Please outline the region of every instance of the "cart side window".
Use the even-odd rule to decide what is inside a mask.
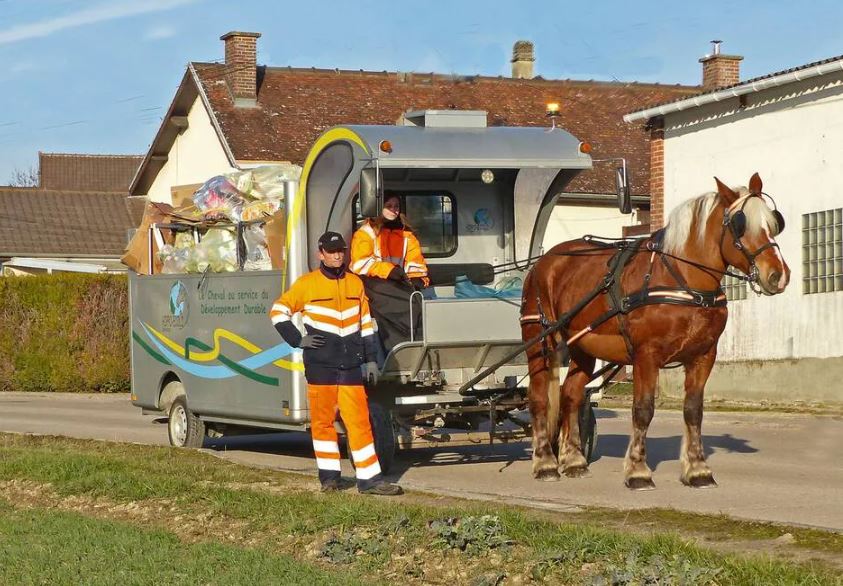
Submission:
[[[423,254],[429,258],[442,258],[451,256],[457,251],[457,230],[455,201],[452,194],[445,192],[400,192],[401,201],[401,207],[421,244]],[[364,220],[361,214],[359,196],[354,197],[354,230],[358,229]]]

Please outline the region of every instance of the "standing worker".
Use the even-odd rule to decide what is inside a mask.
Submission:
[[[340,454],[334,422],[338,408],[348,434],[349,450],[356,466],[357,486],[360,493],[382,495],[399,495],[403,492],[400,486],[383,481],[374,443],[363,379],[376,381],[379,373],[375,359],[376,351],[372,321],[367,298],[360,278],[348,271],[345,262],[346,243],[341,235],[335,232],[326,232],[318,239],[320,268],[300,277],[274,304],[270,312],[271,321],[284,340],[293,347],[302,348],[307,382],[313,444],[323,493],[339,490],[341,486]],[[306,333],[303,337],[290,318],[301,311]]]
[[[377,219],[368,219],[354,234],[352,240],[351,271],[363,277],[367,294],[372,301],[372,308],[378,327],[378,334],[387,354],[396,345],[410,339],[410,301],[412,293],[429,287],[428,269],[419,242],[408,223],[406,216],[400,212],[400,198],[395,192],[386,192],[383,210]],[[421,309],[413,309],[413,329],[417,338],[421,332]]]

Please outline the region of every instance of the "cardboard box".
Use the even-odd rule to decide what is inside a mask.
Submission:
[[[173,208],[167,204],[154,202],[149,202],[145,210],[142,221],[120,260],[125,265],[139,274],[151,274],[149,265],[150,227],[154,224],[166,224],[170,222]],[[153,271],[158,274],[162,269],[163,265],[158,256],[159,247],[153,237],[152,244]],[[161,234],[165,244],[172,244],[174,240],[174,235],[170,230],[162,229]]]
[[[264,226],[267,247],[269,252],[273,270],[284,270],[286,262],[286,217],[285,208],[278,211],[268,220]]]
[[[204,184],[198,183],[194,184],[175,186],[171,186],[171,199],[173,208],[178,209],[193,206],[193,194]]]

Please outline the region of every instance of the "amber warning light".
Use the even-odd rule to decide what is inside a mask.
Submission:
[[[592,150],[592,146],[590,143],[586,142],[581,142],[579,145],[579,151],[584,154],[590,154]]]
[[[388,140],[382,140],[379,145],[380,150],[385,153],[391,153],[393,149],[391,142]]]

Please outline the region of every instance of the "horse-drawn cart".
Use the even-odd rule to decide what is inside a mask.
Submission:
[[[384,360],[379,385],[369,389],[377,451],[386,469],[396,448],[459,440],[445,429],[465,431],[462,440],[477,441],[480,437],[503,441],[524,437],[530,423],[525,419],[527,364],[520,324],[520,298],[499,296],[494,285],[522,283],[531,260],[539,256],[546,227],[558,195],[576,174],[593,166],[584,144],[562,129],[487,127],[485,112],[407,112],[403,126],[351,126],[331,128],[316,141],[303,167],[300,182],[288,190],[285,203],[288,213],[284,270],[229,273],[130,275],[130,314],[132,333],[132,402],[150,413],[165,413],[170,419],[170,440],[175,445],[199,446],[205,434],[226,434],[242,429],[307,430],[309,415],[300,353],[281,342],[267,316],[272,301],[297,277],[318,266],[316,239],[327,229],[349,237],[361,218],[379,213],[384,187],[400,194],[417,228],[431,271],[468,276],[477,290],[488,292],[488,296],[462,297],[458,283],[439,285],[411,300],[409,312],[421,311],[421,330],[393,348]],[[592,398],[582,403],[583,445],[593,445],[594,418]],[[625,166],[619,174],[623,207],[628,207]],[[610,364],[595,376],[599,385],[615,367]]]

